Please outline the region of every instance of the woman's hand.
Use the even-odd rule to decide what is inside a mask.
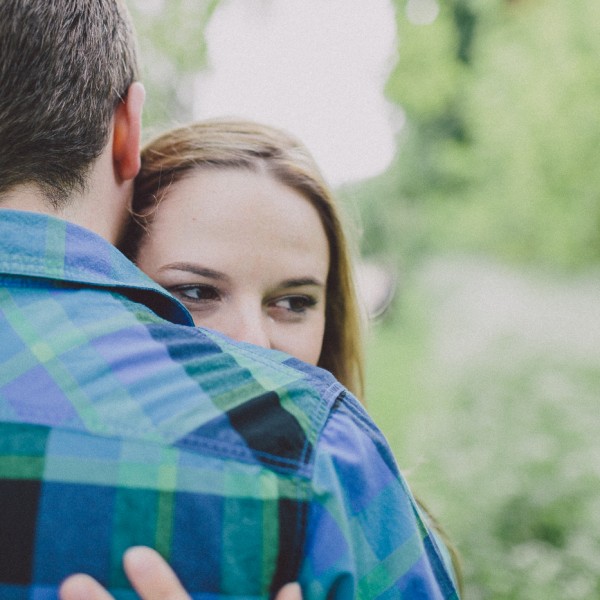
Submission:
[[[147,547],[133,547],[126,551],[123,559],[125,572],[135,590],[143,600],[190,600],[190,596],[186,592],[170,567],[157,552]],[[64,581],[60,589],[60,600],[114,600],[113,596],[91,577],[83,574],[77,574],[71,576]],[[300,588],[296,583],[285,585],[277,595],[276,600],[302,600]]]

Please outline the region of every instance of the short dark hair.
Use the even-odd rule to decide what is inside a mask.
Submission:
[[[0,0],[0,197],[19,184],[36,184],[54,207],[59,207],[68,200],[74,190],[84,190],[88,172],[93,160],[100,155],[108,140],[114,110],[138,75],[137,54],[134,34],[128,12],[122,0]]]

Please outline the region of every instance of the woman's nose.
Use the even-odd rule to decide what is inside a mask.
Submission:
[[[271,348],[270,338],[268,332],[268,324],[266,321],[267,317],[260,311],[248,311],[243,314],[239,315],[233,328],[229,336],[236,340],[249,343],[266,348]]]

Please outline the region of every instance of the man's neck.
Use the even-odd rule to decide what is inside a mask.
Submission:
[[[35,185],[22,185],[12,189],[0,196],[0,208],[19,210],[47,214],[51,214],[54,212],[44,195]]]
[[[90,190],[82,194],[74,194],[59,207],[55,207],[37,186],[29,184],[25,184],[16,187],[0,196],[0,208],[19,210],[52,216],[65,220],[88,229],[99,235],[112,244],[116,244],[122,231],[127,215],[128,197],[130,192],[118,189],[112,189],[108,186],[90,186]],[[126,198],[117,199],[124,194]]]

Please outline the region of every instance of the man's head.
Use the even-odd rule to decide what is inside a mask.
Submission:
[[[67,203],[72,192],[84,192],[92,163],[99,157],[111,138],[115,111],[137,77],[137,60],[134,36],[123,0],[0,0],[0,198],[10,190],[21,185],[34,185],[52,208],[58,209]]]

